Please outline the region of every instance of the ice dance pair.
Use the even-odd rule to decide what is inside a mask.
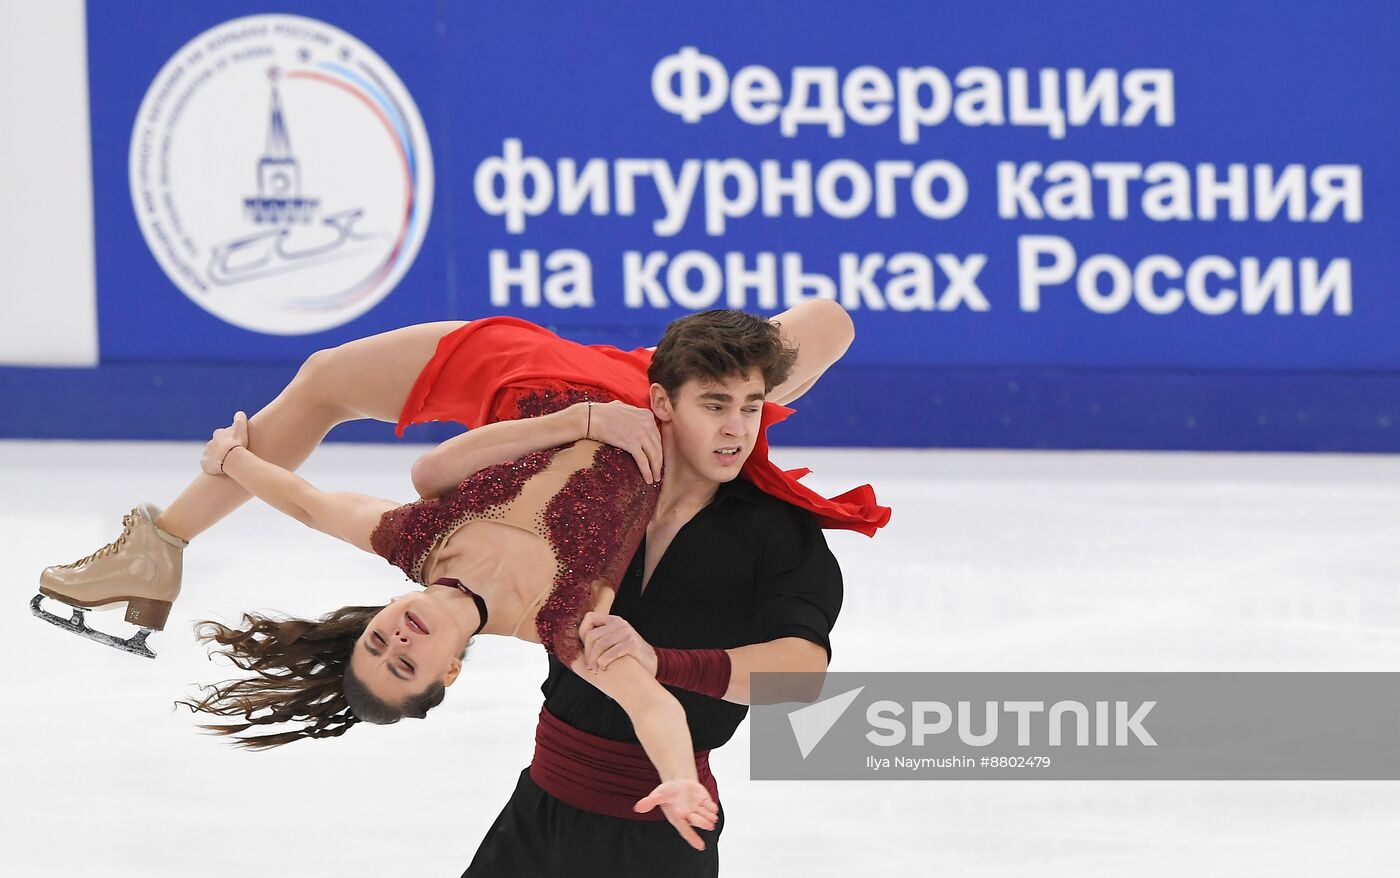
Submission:
[[[625,835],[664,816],[696,848],[722,818],[704,752],[727,739],[744,714],[748,673],[757,670],[821,670],[828,659],[827,633],[840,605],[840,577],[816,523],[872,531],[887,518],[866,487],[826,502],[768,463],[763,429],[782,413],[763,398],[790,401],[807,389],[850,343],[849,319],[830,303],[813,302],[766,322],[735,312],[710,312],[673,323],[655,353],[579,346],[512,318],[410,327],[313,355],[285,392],[254,417],[216,432],[206,449],[202,475],[162,514],[134,509],[121,538],[81,562],[45,571],[41,592],[76,607],[126,603],[128,621],[159,630],[179,589],[182,546],[253,494],[306,523],[390,559],[427,588],[396,598],[385,608],[343,608],[317,622],[246,616],[241,629],[208,623],[204,632],[255,677],[218,684],[192,706],[243,721],[219,728],[232,735],[268,725],[300,723],[299,729],[238,738],[255,748],[341,733],[358,721],[386,722],[427,713],[460,672],[462,651],[474,632],[507,634],[543,643],[552,660],[536,756],[513,800],[536,795],[580,818],[600,817]],[[291,473],[334,424],[359,416],[409,423],[453,419],[475,428],[424,455],[413,468],[414,484],[426,499],[407,506],[360,495],[320,493]],[[580,839],[534,837],[507,805],[468,874],[540,870]],[[670,587],[670,582],[724,563],[741,560],[721,586]],[[606,784],[592,783],[580,765],[596,766],[601,751],[612,761]],[[626,842],[637,855],[657,844],[653,831]],[[711,856],[687,862],[687,873],[718,863]],[[674,566],[677,553],[698,558]]]

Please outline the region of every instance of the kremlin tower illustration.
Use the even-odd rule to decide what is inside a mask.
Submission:
[[[319,205],[319,199],[302,197],[299,163],[292,153],[289,136],[284,118],[277,86],[278,70],[274,68],[268,72],[271,91],[270,116],[264,154],[257,163],[258,196],[244,198],[245,210],[252,221],[259,225],[307,224],[311,222]]]

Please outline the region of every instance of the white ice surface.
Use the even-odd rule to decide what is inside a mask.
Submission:
[[[159,660],[143,660],[73,637],[30,617],[27,607],[42,566],[74,560],[115,537],[122,514],[142,499],[164,504],[182,488],[199,456],[192,443],[0,443],[0,530],[11,611],[0,615],[0,783],[0,874],[18,876],[450,876],[460,874],[529,760],[545,662],[539,647],[500,638],[478,638],[462,678],[429,721],[356,728],[339,740],[305,742],[267,753],[243,753],[194,732],[188,712],[171,710],[171,699],[221,674],[190,635],[190,622],[257,608],[316,615],[340,604],[379,601],[404,585],[385,564],[250,504],[188,549],[184,590],[166,631],[152,638]],[[1400,670],[1400,457],[783,450],[779,463],[813,467],[810,485],[833,492],[870,480],[896,517],[877,538],[828,532],[846,576],[846,603],[834,636],[834,670]],[[1400,784],[1381,782],[750,782],[747,725],[712,759],[729,821],[721,842],[723,875],[1220,876],[1396,875],[1400,867]],[[320,486],[407,499],[413,446],[323,447],[302,472]],[[96,624],[123,631],[119,615],[91,614]]]

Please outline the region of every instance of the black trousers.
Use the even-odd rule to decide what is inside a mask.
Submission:
[[[661,875],[678,878],[711,878],[718,875],[719,863],[717,845],[724,822],[722,805],[715,831],[696,830],[706,844],[704,852],[692,849],[668,822],[643,822],[606,816],[576,809],[541,790],[530,778],[528,768],[522,772],[513,795],[487,833],[463,878],[512,878],[556,876],[578,878],[597,875],[618,878]]]

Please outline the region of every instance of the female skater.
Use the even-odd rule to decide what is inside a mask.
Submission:
[[[452,419],[476,427],[513,416],[502,396],[509,385],[552,378],[608,388],[621,402],[592,408],[592,438],[629,450],[650,482],[660,478],[662,451],[648,396],[650,351],[574,344],[514,318],[489,318],[499,349],[473,345],[478,362],[457,380],[469,383],[455,396],[434,389],[429,377],[442,371],[433,358],[440,339],[469,324],[446,322],[407,327],[313,353],[282,393],[250,419],[252,449],[260,458],[293,471],[300,466],[335,425],[364,418],[404,423]],[[164,511],[147,503],[130,510],[117,540],[76,561],[45,568],[30,610],[41,619],[80,636],[145,657],[156,657],[145,642],[152,631],[162,631],[182,585],[183,549],[250,498],[248,492],[232,481],[200,474]],[[804,302],[772,319],[797,357],[789,378],[770,391],[754,453],[743,464],[742,474],[767,493],[813,511],[824,526],[849,527],[871,534],[889,518],[866,485],[827,501],[767,461],[765,429],[786,416],[781,404],[797,399],[843,354],[854,336],[850,318],[836,302],[819,299]],[[461,435],[426,454],[413,468],[414,486],[425,496],[440,493],[464,477],[462,456],[478,453],[476,441]],[[504,434],[502,451],[475,468],[551,446],[549,439],[532,426]],[[125,620],[139,629],[125,640],[86,625],[85,610],[125,608]],[[71,619],[59,617],[41,606],[46,597],[73,608]],[[553,444],[584,437],[580,431]]]
[[[384,557],[427,588],[396,597],[382,608],[345,607],[316,622],[278,621],[248,613],[242,631],[207,622],[207,638],[219,642],[238,665],[259,675],[218,685],[190,707],[222,716],[243,717],[242,724],[205,727],[229,735],[261,723],[306,720],[302,730],[239,739],[247,746],[268,747],[305,737],[339,734],[358,720],[390,724],[405,715],[422,716],[457,678],[468,641],[477,633],[508,635],[539,643],[578,673],[581,669],[578,622],[588,610],[610,606],[612,589],[635,552],[655,504],[657,487],[646,484],[624,451],[587,439],[482,468],[441,496],[405,505],[356,494],[320,492],[296,475],[260,459],[247,448],[247,421],[240,411],[231,427],[217,431],[206,447],[201,466],[206,473],[227,476],[260,499],[309,526]],[[704,848],[691,826],[713,829],[718,806],[699,780],[684,713],[674,696],[633,660],[585,676],[624,709],[663,783],[635,807],[646,812],[658,805],[692,847]],[[597,391],[549,389],[520,397],[519,410],[554,409]],[[490,440],[490,426],[473,432]],[[583,416],[597,403],[583,401]]]

